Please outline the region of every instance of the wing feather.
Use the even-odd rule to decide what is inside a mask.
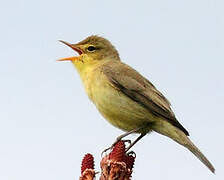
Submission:
[[[111,61],[103,65],[102,70],[102,71],[106,76],[112,85],[121,91],[127,96],[133,100],[137,102],[143,106],[154,115],[159,116],[166,120],[181,130],[187,135],[189,135],[188,131],[179,123],[174,114],[171,108],[171,106],[168,100],[164,97],[162,93],[158,91],[152,83],[145,78],[132,68],[129,66],[119,61]]]

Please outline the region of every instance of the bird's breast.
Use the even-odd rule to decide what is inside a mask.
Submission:
[[[110,123],[119,128],[128,131],[132,130],[141,126],[145,123],[148,123],[148,119],[150,118],[150,113],[143,107],[128,97],[112,85],[104,74],[99,70],[95,70],[88,74],[84,80],[84,84],[86,92],[99,111]]]

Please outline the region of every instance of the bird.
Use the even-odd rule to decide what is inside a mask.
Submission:
[[[118,137],[116,142],[128,135],[134,133],[140,134],[136,140],[130,145],[129,149],[143,137],[147,134],[153,131],[166,136],[170,138],[186,148],[196,156],[210,171],[214,173],[215,169],[211,163],[193,143],[190,139],[188,131],[185,129],[177,119],[172,109],[170,103],[167,99],[153,84],[134,69],[121,61],[118,51],[116,49],[109,40],[97,35],[92,35],[75,44],[72,44],[62,40],[58,40],[68,46],[78,53],[78,56],[63,58],[59,59],[59,61],[71,61],[75,67],[79,74],[89,99],[93,102],[98,110],[105,119],[114,126],[124,131],[125,133]]]

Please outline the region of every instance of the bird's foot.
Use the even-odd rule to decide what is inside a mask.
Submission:
[[[140,139],[146,135],[145,132],[144,134],[140,134],[140,135],[136,140],[129,144],[129,145],[125,150],[126,154],[127,152],[127,151],[131,149],[131,147],[133,147]]]
[[[133,155],[134,158],[136,158],[136,153],[133,151],[128,152],[126,151],[127,152],[126,155],[128,156]]]
[[[121,135],[116,138],[116,140],[112,145],[112,146],[104,150],[101,154],[101,156],[107,151],[112,149],[115,145],[116,144],[120,141],[125,137],[129,135],[137,132],[143,128],[145,127],[139,127],[141,128],[134,129]],[[126,152],[125,150],[126,153],[133,145],[137,143],[137,141],[141,139],[145,134],[141,134],[134,142],[131,142],[131,140],[124,140],[124,142],[128,142],[129,144],[128,148],[126,148]]]

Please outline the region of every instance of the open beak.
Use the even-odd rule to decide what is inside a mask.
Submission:
[[[59,41],[68,46],[74,50],[80,55],[83,53],[82,50],[77,47],[73,44],[71,44],[62,40],[59,40]],[[79,60],[80,57],[78,56],[74,57],[70,57],[62,58],[56,61],[74,61]]]

